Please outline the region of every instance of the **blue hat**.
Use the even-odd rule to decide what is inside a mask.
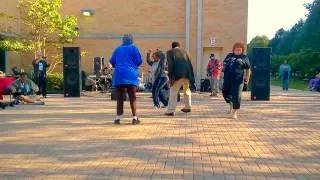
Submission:
[[[122,39],[123,44],[132,44],[133,42],[133,36],[130,34],[125,34]]]

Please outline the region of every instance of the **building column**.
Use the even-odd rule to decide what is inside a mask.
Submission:
[[[185,27],[186,25],[185,29],[186,27],[185,32],[185,48],[189,53],[190,51],[190,21],[191,17],[190,19],[191,15],[191,0],[186,0],[186,18]]]
[[[198,89],[200,89],[201,81],[201,70],[202,52],[203,54],[202,45],[202,41],[203,23],[203,0],[198,0],[197,17],[198,17],[197,20],[197,63],[196,80],[196,85]]]

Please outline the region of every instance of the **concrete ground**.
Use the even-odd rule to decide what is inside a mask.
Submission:
[[[241,111],[238,120],[233,120],[226,113],[227,106],[221,98],[213,98],[206,94],[193,94],[192,112],[188,114],[181,113],[182,103],[179,104],[176,117],[164,117],[164,109],[153,110],[150,94],[142,93],[138,94],[138,102],[139,114],[142,124],[138,125],[131,125],[131,119],[128,101],[126,103],[125,116],[120,125],[114,125],[113,120],[115,112],[115,102],[110,100],[110,95],[92,94],[78,98],[64,98],[60,95],[52,95],[47,98],[45,106],[27,105],[22,105],[0,111],[0,179],[320,179],[320,93],[305,92],[294,90],[284,93],[278,88],[272,88],[271,101],[250,101],[248,94],[244,94]]]

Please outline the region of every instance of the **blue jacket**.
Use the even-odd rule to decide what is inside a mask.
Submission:
[[[282,64],[279,69],[279,73],[282,81],[284,80],[284,72],[287,71],[288,73],[287,79],[289,80],[290,79],[291,71],[291,67],[288,63],[287,65]]]
[[[118,47],[114,51],[110,60],[110,62],[113,66],[114,70],[112,81],[112,86],[114,87],[125,84],[138,86],[139,68],[139,67],[142,63],[142,58],[138,48],[133,44],[123,44]]]

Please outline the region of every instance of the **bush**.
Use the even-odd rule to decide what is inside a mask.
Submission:
[[[279,71],[279,67],[283,62],[284,60],[288,60],[288,62],[292,67],[292,73],[296,73],[295,74],[299,73],[299,78],[303,79],[305,78],[309,78],[315,74],[318,70],[320,67],[320,53],[318,50],[312,49],[304,49],[297,53],[292,53],[288,55],[284,56],[272,56],[271,66],[271,70],[274,77],[278,72]]]
[[[63,89],[63,73],[49,73],[47,76],[47,82],[48,82],[47,86],[47,90],[50,91],[62,91]]]
[[[278,76],[279,74],[279,68],[280,66],[284,61],[287,57],[285,56],[272,56],[271,61],[271,70],[272,76]]]

